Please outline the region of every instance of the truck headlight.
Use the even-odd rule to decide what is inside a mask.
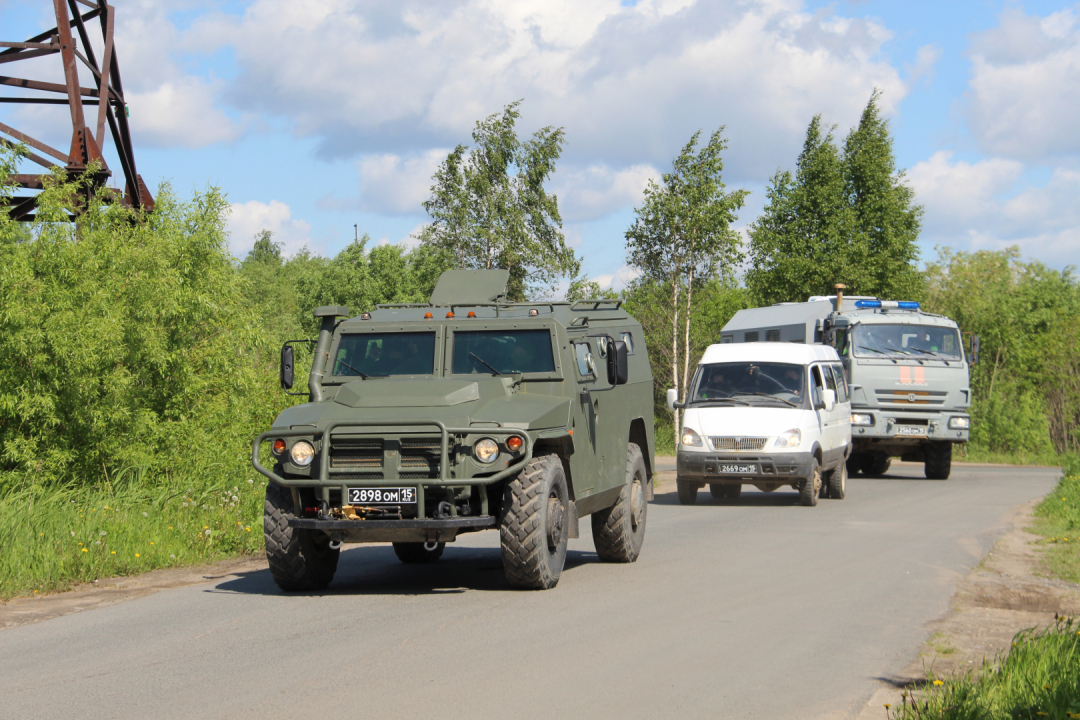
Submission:
[[[872,414],[864,413],[852,413],[851,418],[851,424],[855,426],[870,426],[874,425],[874,419]]]
[[[315,451],[313,447],[309,442],[301,440],[294,444],[290,452],[290,457],[293,463],[298,466],[305,467],[311,464],[315,455]]]
[[[499,450],[497,443],[492,438],[483,438],[474,444],[473,451],[474,457],[480,462],[486,464],[493,462],[498,456]]]
[[[958,416],[956,417],[951,417],[948,422],[948,428],[953,429],[970,429],[970,418]]]
[[[787,447],[794,448],[799,446],[801,442],[801,431],[798,429],[791,429],[779,435],[775,442],[776,447],[782,448]]]
[[[684,426],[681,437],[681,444],[685,446],[698,447],[702,446],[701,436],[692,429]]]

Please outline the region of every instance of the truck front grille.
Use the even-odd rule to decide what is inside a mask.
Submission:
[[[378,469],[383,467],[383,439],[336,439],[332,438],[330,450],[330,467],[337,469]]]
[[[410,438],[400,440],[400,456],[399,467],[402,472],[398,475],[404,479],[427,479],[439,477],[440,468],[441,438]]]
[[[925,391],[900,389],[898,390],[877,390],[876,394],[879,404],[886,404],[906,406],[943,406],[946,400],[947,392],[941,391]]]
[[[711,444],[714,450],[721,451],[758,451],[764,448],[768,438],[763,437],[718,437],[714,436],[709,438]]]

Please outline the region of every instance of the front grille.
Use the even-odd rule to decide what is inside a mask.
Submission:
[[[428,479],[437,478],[439,474],[430,472],[399,472],[399,478],[403,480]]]
[[[710,437],[709,440],[714,450],[721,451],[757,451],[763,449],[768,439],[764,437]]]
[[[398,474],[403,479],[427,479],[439,477],[440,469],[439,458],[441,451],[441,438],[403,438],[400,442],[400,453],[399,468],[403,471]]]
[[[891,404],[909,406],[943,406],[946,400],[947,392],[939,391],[895,390],[876,390],[877,401],[881,404]]]
[[[330,467],[344,469],[377,469],[383,467],[383,439],[336,439],[332,438],[330,450]]]
[[[384,479],[384,474],[381,472],[357,472],[353,473],[336,473],[333,477],[334,480],[379,480]]]

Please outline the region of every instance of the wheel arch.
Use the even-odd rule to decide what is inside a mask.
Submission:
[[[637,417],[631,420],[629,431],[628,442],[637,444],[641,450],[645,463],[647,476],[651,484],[654,470],[652,466],[653,460],[653,455],[649,440],[644,418]]]
[[[573,440],[572,436],[566,436],[540,439],[534,444],[533,457],[546,454],[555,454],[560,458],[567,484],[568,497],[572,501],[576,501],[573,478],[569,460],[574,451]]]

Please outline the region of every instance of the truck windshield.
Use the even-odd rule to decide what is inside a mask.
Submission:
[[[368,333],[346,334],[342,336],[337,349],[333,370],[333,376],[384,377],[395,375],[431,375],[434,370],[436,336],[434,332],[394,332],[390,333]]]
[[[959,360],[963,354],[959,332],[954,328],[906,324],[861,324],[854,327],[849,344],[857,357],[870,357],[886,355],[905,355],[926,359],[935,358],[949,360]]]
[[[750,403],[779,401],[783,404],[801,405],[807,394],[806,368],[797,364],[768,362],[732,362],[701,365],[691,395],[691,403],[731,399]]]
[[[555,369],[549,330],[492,330],[488,331],[458,331],[454,332],[452,370],[454,374],[473,374],[551,373]]]

